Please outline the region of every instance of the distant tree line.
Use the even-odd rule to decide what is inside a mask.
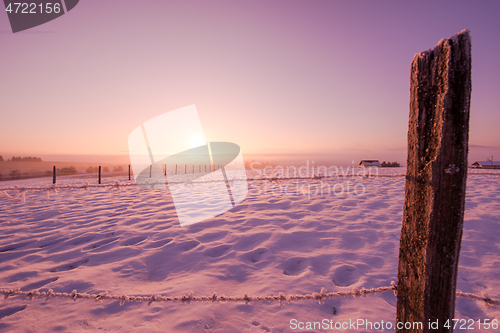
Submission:
[[[42,162],[42,159],[38,157],[30,157],[32,156],[26,157],[15,157],[15,156],[10,159],[11,162]],[[1,160],[0,161],[3,161],[3,157]],[[1,159],[1,155],[0,157]]]
[[[57,173],[61,175],[73,175],[77,173],[77,171],[75,167],[74,166],[70,166],[68,167],[64,167],[59,169],[58,167],[57,172]]]
[[[397,162],[388,162],[384,161],[381,163],[381,167],[400,167],[400,164]]]
[[[86,169],[86,173],[97,173],[99,169],[98,168],[97,166],[95,167],[90,166]],[[117,167],[113,167],[113,172],[123,172],[124,170],[122,166],[115,166]],[[102,168],[102,172],[105,173],[110,172],[110,169],[106,166]]]
[[[8,173],[0,173],[0,181],[7,180],[24,179],[40,177],[45,177],[52,176],[53,172],[52,170],[40,171],[34,171],[27,168],[27,171],[19,170],[2,170]],[[67,166],[69,167],[56,168],[56,175],[73,175],[78,174],[78,170],[73,166]],[[116,172],[124,172],[124,168],[121,166],[117,166],[113,167],[103,167],[102,170],[103,173]],[[90,166],[86,170],[87,173],[97,173],[99,168]],[[14,161],[20,161],[15,159]],[[27,161],[24,158],[23,161]]]
[[[4,170],[8,172],[8,174],[3,174],[5,175],[0,174],[0,181],[7,180],[11,180],[24,179],[42,177],[50,176],[52,175],[52,171],[51,170],[43,171],[31,171],[23,172],[20,170]],[[65,174],[72,174],[72,170],[65,170],[61,171],[62,170],[58,169],[64,175],[66,171],[67,173]]]

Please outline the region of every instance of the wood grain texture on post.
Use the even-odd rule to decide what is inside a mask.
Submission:
[[[410,328],[396,328],[396,332],[452,332],[455,303],[456,282],[462,234],[466,187],[471,79],[471,45],[469,31],[465,30],[450,38],[441,40],[435,48],[415,55],[411,65],[410,108],[408,138],[408,147],[404,210],[400,243],[397,296],[397,323],[419,322],[423,325],[414,325]],[[429,324],[438,321],[439,329],[430,329]],[[451,329],[444,327],[447,319],[451,325]]]

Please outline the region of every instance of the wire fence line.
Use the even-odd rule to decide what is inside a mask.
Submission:
[[[352,296],[356,298],[372,294],[396,290],[396,286],[393,281],[391,286],[368,289],[362,288],[344,292],[333,292],[327,293],[324,287],[319,293],[314,292],[310,294],[291,294],[287,295],[280,292],[278,295],[258,296],[250,296],[246,294],[243,296],[229,296],[219,295],[215,292],[209,296],[195,296],[192,292],[185,295],[172,297],[155,294],[148,296],[140,296],[114,295],[106,293],[93,294],[83,293],[79,293],[75,289],[71,293],[55,292],[51,289],[46,292],[41,292],[38,290],[26,291],[22,291],[18,289],[0,289],[0,294],[3,294],[6,299],[11,296],[23,296],[30,300],[34,298],[45,298],[46,301],[51,298],[82,299],[100,301],[104,300],[117,301],[122,305],[126,302],[147,302],[149,306],[152,302],[180,302],[184,303],[199,302],[242,302],[246,303],[255,302],[274,302],[279,301],[281,306],[285,302],[289,303],[294,300],[298,301],[305,300],[315,300],[322,304],[324,299],[347,297]]]
[[[50,193],[56,193],[60,190],[87,190],[94,188],[107,188],[107,189],[120,191],[121,188],[134,187],[138,185],[134,183],[121,183],[117,180],[115,183],[105,184],[90,184],[87,182],[81,185],[58,185],[54,184],[50,186],[40,187],[24,187],[16,186],[8,188],[0,188],[0,195],[12,200],[21,197],[22,202],[25,203],[25,194],[28,192],[45,192],[48,197]],[[388,177],[401,177],[405,175],[362,176],[364,177],[350,175],[324,176],[317,175],[310,177],[266,177],[256,178],[232,179],[227,180],[228,183],[248,181],[263,181],[274,182],[296,180],[318,180],[340,178],[365,178]],[[213,180],[195,181],[191,180],[179,181],[165,181],[164,183],[155,181],[148,182],[140,184],[143,188],[148,186],[152,189],[156,189],[157,185],[180,185],[193,186],[199,184],[205,184],[223,182],[227,182],[223,179],[217,180]],[[12,195],[7,192],[17,192],[16,194]]]
[[[45,192],[48,199],[51,193],[56,193],[60,190],[83,190],[87,191],[93,188],[103,188],[120,191],[123,188],[138,186],[134,183],[121,183],[117,180],[116,182],[107,184],[90,184],[87,182],[81,185],[62,185],[52,184],[51,186],[39,187],[24,187],[16,186],[8,188],[0,188],[0,197],[5,197],[12,200],[20,198],[23,203],[26,201],[25,196],[27,192]],[[249,177],[242,179],[229,179],[226,181],[230,184],[235,182],[252,181],[264,181],[277,183],[283,181],[299,180],[306,181],[329,179],[356,178],[360,179],[391,178],[408,177],[404,174],[383,175],[375,174],[367,174],[361,175],[340,173],[336,175],[314,175],[310,177],[263,177],[255,178]],[[223,179],[217,180],[213,180],[195,181],[192,179],[181,181],[165,181],[164,183],[156,181],[147,182],[140,185],[143,188],[157,189],[157,185],[179,185],[194,186],[198,184],[205,184],[221,182],[227,182]],[[470,175],[489,176],[500,176],[500,173],[490,173],[470,173]],[[18,192],[12,195],[8,193],[9,191]]]
[[[219,295],[215,292],[209,296],[195,296],[193,292],[180,296],[163,296],[159,294],[154,294],[150,296],[139,296],[117,295],[110,294],[106,292],[97,294],[81,293],[74,289],[71,293],[59,292],[54,292],[51,288],[46,292],[42,292],[38,290],[22,291],[19,289],[8,289],[0,288],[0,292],[6,300],[11,296],[23,296],[30,300],[37,298],[43,298],[47,301],[52,298],[56,298],[71,299],[75,300],[82,299],[98,301],[119,301],[121,306],[126,302],[133,302],[146,303],[150,305],[154,302],[178,302],[182,303],[201,302],[235,302],[247,304],[251,302],[279,302],[282,307],[284,302],[313,300],[323,304],[325,299],[348,297],[358,298],[373,294],[393,291],[396,296],[397,292],[397,286],[393,280],[390,286],[367,289],[363,288],[350,291],[340,292],[333,292],[327,293],[324,287],[319,293],[314,292],[310,294],[284,294],[280,292],[278,295],[258,296],[250,296],[246,294],[243,296],[229,296]],[[500,306],[500,300],[490,299],[487,295],[479,296],[474,294],[457,291],[456,297],[480,301],[484,302],[486,306]]]
[[[25,197],[27,192],[42,192],[46,193],[48,200],[51,193],[55,194],[60,190],[82,190],[82,189],[87,191],[91,188],[106,188],[110,190],[114,189],[119,191],[122,187],[126,187],[137,186],[134,184],[122,184],[118,182],[114,184],[104,184],[94,185],[86,183],[82,185],[64,186],[59,186],[55,185],[46,187],[22,187],[16,186],[12,188],[4,188],[0,189],[0,196],[6,197],[8,199],[14,200],[20,197],[22,202],[25,203],[27,198]],[[18,193],[12,195],[8,193],[8,191],[12,192],[13,191]]]

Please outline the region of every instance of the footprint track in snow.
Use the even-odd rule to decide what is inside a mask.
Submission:
[[[266,248],[259,248],[252,251],[246,253],[241,257],[243,257],[245,261],[247,261],[251,263],[255,263],[259,262],[265,258],[270,252],[270,250]]]
[[[347,287],[352,285],[358,282],[360,278],[363,274],[357,267],[350,265],[343,265],[336,268],[334,272],[332,279],[335,285],[342,287]]]
[[[309,258],[297,257],[289,259],[283,263],[282,267],[284,267],[283,275],[295,276],[299,275],[306,270],[306,269],[309,265]]]
[[[79,260],[74,262],[65,264],[55,267],[50,270],[50,272],[54,272],[67,271],[75,269],[89,261],[89,259],[82,259],[84,260]]]
[[[221,245],[211,248],[207,249],[204,253],[205,255],[213,258],[217,258],[222,256],[227,253],[227,251],[232,247],[228,245]]]

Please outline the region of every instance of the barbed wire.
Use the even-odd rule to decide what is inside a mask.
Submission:
[[[460,298],[464,298],[472,300],[477,300],[484,301],[486,305],[500,306],[500,302],[499,300],[491,299],[487,294],[483,293],[483,294],[484,295],[480,296],[474,294],[461,292],[462,291],[456,291],[456,296]]]
[[[92,294],[84,293],[79,293],[74,289],[71,293],[55,292],[51,289],[46,292],[41,292],[38,290],[26,291],[22,291],[18,289],[0,289],[0,294],[4,294],[5,299],[11,296],[23,296],[31,300],[36,297],[39,298],[45,298],[45,302],[50,298],[85,299],[89,299],[97,301],[105,300],[120,301],[121,306],[126,302],[147,302],[149,306],[153,302],[181,302],[185,303],[196,302],[242,302],[247,303],[268,301],[266,302],[279,301],[281,306],[283,302],[289,303],[294,300],[315,300],[322,303],[324,299],[352,296],[356,298],[361,297],[365,297],[366,295],[396,290],[396,286],[393,281],[391,286],[368,289],[362,288],[344,292],[333,292],[327,293],[324,287],[319,293],[287,295],[280,293],[278,295],[260,296],[249,296],[246,294],[243,296],[220,296],[215,292],[209,296],[195,296],[192,292],[185,295],[172,297],[155,294],[148,296],[138,296],[116,295],[105,293]]]
[[[115,183],[105,184],[90,184],[87,182],[82,185],[59,185],[53,184],[52,186],[40,187],[24,187],[16,186],[9,188],[0,188],[0,194],[9,199],[16,199],[20,197],[23,203],[25,202],[25,194],[30,191],[33,192],[46,192],[48,197],[50,193],[56,193],[60,190],[80,190],[82,189],[87,191],[92,188],[104,188],[119,190],[124,187],[128,187],[139,186],[135,183],[121,183],[117,181]],[[227,179],[228,183],[248,181],[266,181],[273,182],[295,180],[317,180],[337,178],[360,178],[362,177],[349,175],[329,176],[318,176],[306,177],[265,177],[257,178],[235,179]],[[195,181],[191,180],[181,181],[165,181],[164,183],[156,181],[141,183],[139,187],[149,187],[153,189],[160,185],[191,185],[217,183],[222,182],[226,182],[226,180],[221,179],[219,180],[215,180]],[[7,191],[15,191],[19,193],[14,195],[10,195]],[[362,178],[370,178],[368,176]]]
[[[393,280],[390,286],[367,289],[363,288],[350,291],[340,292],[333,292],[327,293],[324,287],[319,293],[314,292],[310,294],[284,294],[280,292],[278,295],[258,296],[250,296],[246,294],[243,296],[220,296],[215,292],[209,296],[195,296],[193,292],[180,296],[163,296],[159,294],[154,294],[150,296],[139,296],[117,295],[110,294],[106,292],[96,294],[80,293],[75,289],[70,293],[60,292],[56,292],[50,289],[46,292],[42,292],[38,290],[22,291],[19,289],[7,289],[1,288],[0,293],[7,299],[12,296],[23,296],[30,300],[37,298],[45,298],[45,302],[52,298],[56,298],[71,299],[75,300],[82,299],[98,301],[120,301],[120,306],[127,302],[131,302],[148,303],[149,306],[154,302],[179,302],[183,303],[200,302],[242,302],[247,304],[251,302],[279,302],[282,307],[284,302],[289,303],[293,301],[314,300],[323,305],[325,299],[348,297],[358,298],[373,294],[393,291],[396,296],[397,292],[397,286]],[[484,301],[486,306],[500,306],[500,301],[490,298],[486,295],[480,296],[468,293],[457,291],[455,296],[475,300]]]
[[[56,193],[60,190],[83,190],[87,191],[92,188],[105,188],[119,191],[125,187],[133,187],[138,185],[135,183],[121,183],[118,181],[108,184],[90,184],[87,182],[82,185],[56,185],[41,187],[24,187],[16,186],[8,188],[0,188],[0,195],[12,200],[21,197],[21,201],[25,204],[25,196],[27,192],[45,192],[49,198],[50,193]],[[246,181],[262,181],[275,182],[295,180],[300,180],[304,181],[311,180],[315,180],[347,178],[356,178],[360,179],[377,178],[391,178],[406,177],[405,174],[384,175],[374,174],[376,175],[368,174],[361,175],[353,174],[347,174],[344,173],[335,175],[314,175],[310,177],[266,177],[254,178],[250,177],[243,179],[228,179],[227,183],[241,182]],[[204,184],[226,182],[224,179],[199,181],[194,181],[190,179],[183,181],[170,181],[160,182],[156,181],[141,183],[139,186],[145,188],[156,189],[160,185],[180,185],[193,186],[199,184]],[[468,173],[472,175],[500,176],[500,173]],[[16,194],[10,195],[7,191],[16,191]],[[194,174],[177,174],[177,176],[188,175]]]
[[[136,186],[136,184],[122,184],[118,182],[111,184],[100,184],[92,185],[87,183],[81,185],[77,185],[69,186],[71,185],[61,186],[54,185],[47,187],[22,187],[16,186],[12,188],[4,188],[0,189],[0,195],[12,200],[16,199],[20,197],[22,202],[25,203],[26,199],[26,192],[46,192],[48,200],[50,193],[56,193],[60,190],[80,190],[82,189],[87,191],[91,188],[107,188],[111,190],[115,189],[118,191],[123,187],[127,187]],[[7,191],[14,191],[19,192],[14,195],[10,195]]]

